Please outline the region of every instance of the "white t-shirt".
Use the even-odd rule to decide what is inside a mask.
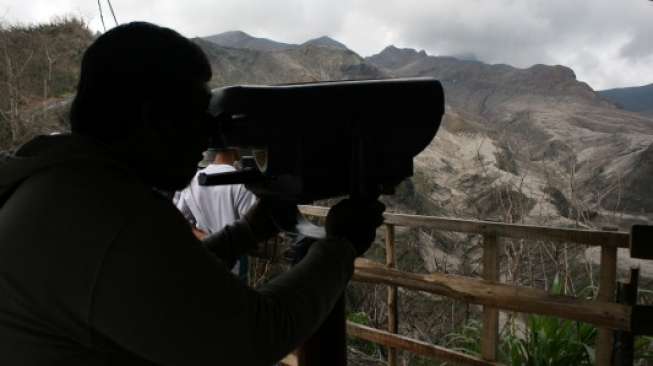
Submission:
[[[196,221],[196,226],[200,229],[210,234],[219,231],[225,226],[241,218],[252,206],[256,200],[256,196],[245,188],[243,184],[215,186],[200,186],[198,182],[198,177],[200,173],[211,174],[236,171],[236,169],[230,165],[220,164],[211,164],[197,173],[189,186],[182,191],[176,204],[180,211],[189,210]]]

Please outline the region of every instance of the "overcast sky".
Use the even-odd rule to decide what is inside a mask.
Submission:
[[[229,30],[243,30],[253,35],[296,44],[322,35],[330,35],[365,57],[377,53],[389,44],[425,50],[431,55],[459,55],[472,56],[487,63],[505,63],[519,67],[526,67],[537,63],[566,65],[574,69],[578,79],[587,82],[595,89],[640,85],[653,83],[653,1],[642,0],[341,0],[111,0],[118,22],[145,20],[173,28],[189,37],[210,35]],[[0,0],[0,17],[4,22],[43,23],[55,16],[70,14],[84,17],[93,29],[102,31],[97,0]],[[107,28],[114,25],[106,0],[100,0],[104,6],[104,18]]]

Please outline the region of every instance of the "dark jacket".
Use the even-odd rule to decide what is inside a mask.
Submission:
[[[189,226],[174,206],[119,163],[112,160],[98,145],[76,136],[63,135],[37,138],[20,149],[14,157],[0,165],[0,364],[4,366],[71,365],[268,365],[284,356],[311,334],[326,316],[352,275],[355,251],[349,243],[337,241],[318,241],[299,265],[257,290],[250,289],[229,273],[225,264],[255,245],[247,224],[239,222],[225,230],[210,250],[193,236]]]

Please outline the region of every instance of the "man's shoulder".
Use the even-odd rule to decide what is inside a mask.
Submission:
[[[236,170],[233,166],[225,164],[210,164],[205,168],[201,170],[198,174],[201,173],[211,174],[236,171]]]
[[[103,165],[93,165],[81,166],[73,164],[68,165],[64,164],[46,170],[27,179],[24,183],[24,188],[37,205],[56,206],[57,210],[80,215],[99,215],[107,219],[114,215],[125,215],[129,210],[141,207],[151,201],[156,193],[124,170],[115,167]],[[43,201],[39,205],[38,201]]]

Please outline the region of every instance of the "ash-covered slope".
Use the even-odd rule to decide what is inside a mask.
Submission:
[[[474,61],[463,61],[448,57],[435,57],[409,49],[399,49],[392,46],[366,59],[394,77],[432,76],[441,80],[445,89],[448,107],[445,128],[416,162],[421,175],[416,192],[421,192],[436,205],[444,204],[448,211],[459,214],[515,220],[525,219],[550,221],[562,217],[560,224],[606,220],[608,211],[635,214],[653,213],[653,197],[647,194],[647,186],[653,183],[653,176],[647,167],[653,157],[653,119],[619,109],[596,93],[586,84],[577,80],[572,70],[563,66],[535,65],[524,70],[505,65],[490,65]]]
[[[202,39],[223,47],[253,50],[267,52],[279,51],[297,48],[310,45],[314,46],[327,47],[346,50],[349,48],[342,43],[328,36],[323,36],[309,40],[301,44],[302,45],[274,41],[266,38],[256,37],[242,31],[228,31],[210,36],[202,37]]]
[[[385,77],[384,73],[361,57],[352,51],[345,48],[317,45],[310,43],[284,50],[276,50],[272,52],[222,47],[202,39],[194,39],[207,55],[212,65],[213,73],[212,87],[236,84],[273,84],[335,80],[350,80],[376,78]]]
[[[347,46],[340,42],[330,37],[326,36],[323,36],[318,38],[312,39],[302,44],[305,45],[310,45],[326,47],[330,47],[338,49],[347,50],[348,48]]]
[[[263,51],[273,51],[287,49],[297,47],[297,45],[279,42],[264,38],[254,37],[242,31],[229,31],[214,35],[205,37],[202,38],[205,40],[224,47],[249,49]]]

